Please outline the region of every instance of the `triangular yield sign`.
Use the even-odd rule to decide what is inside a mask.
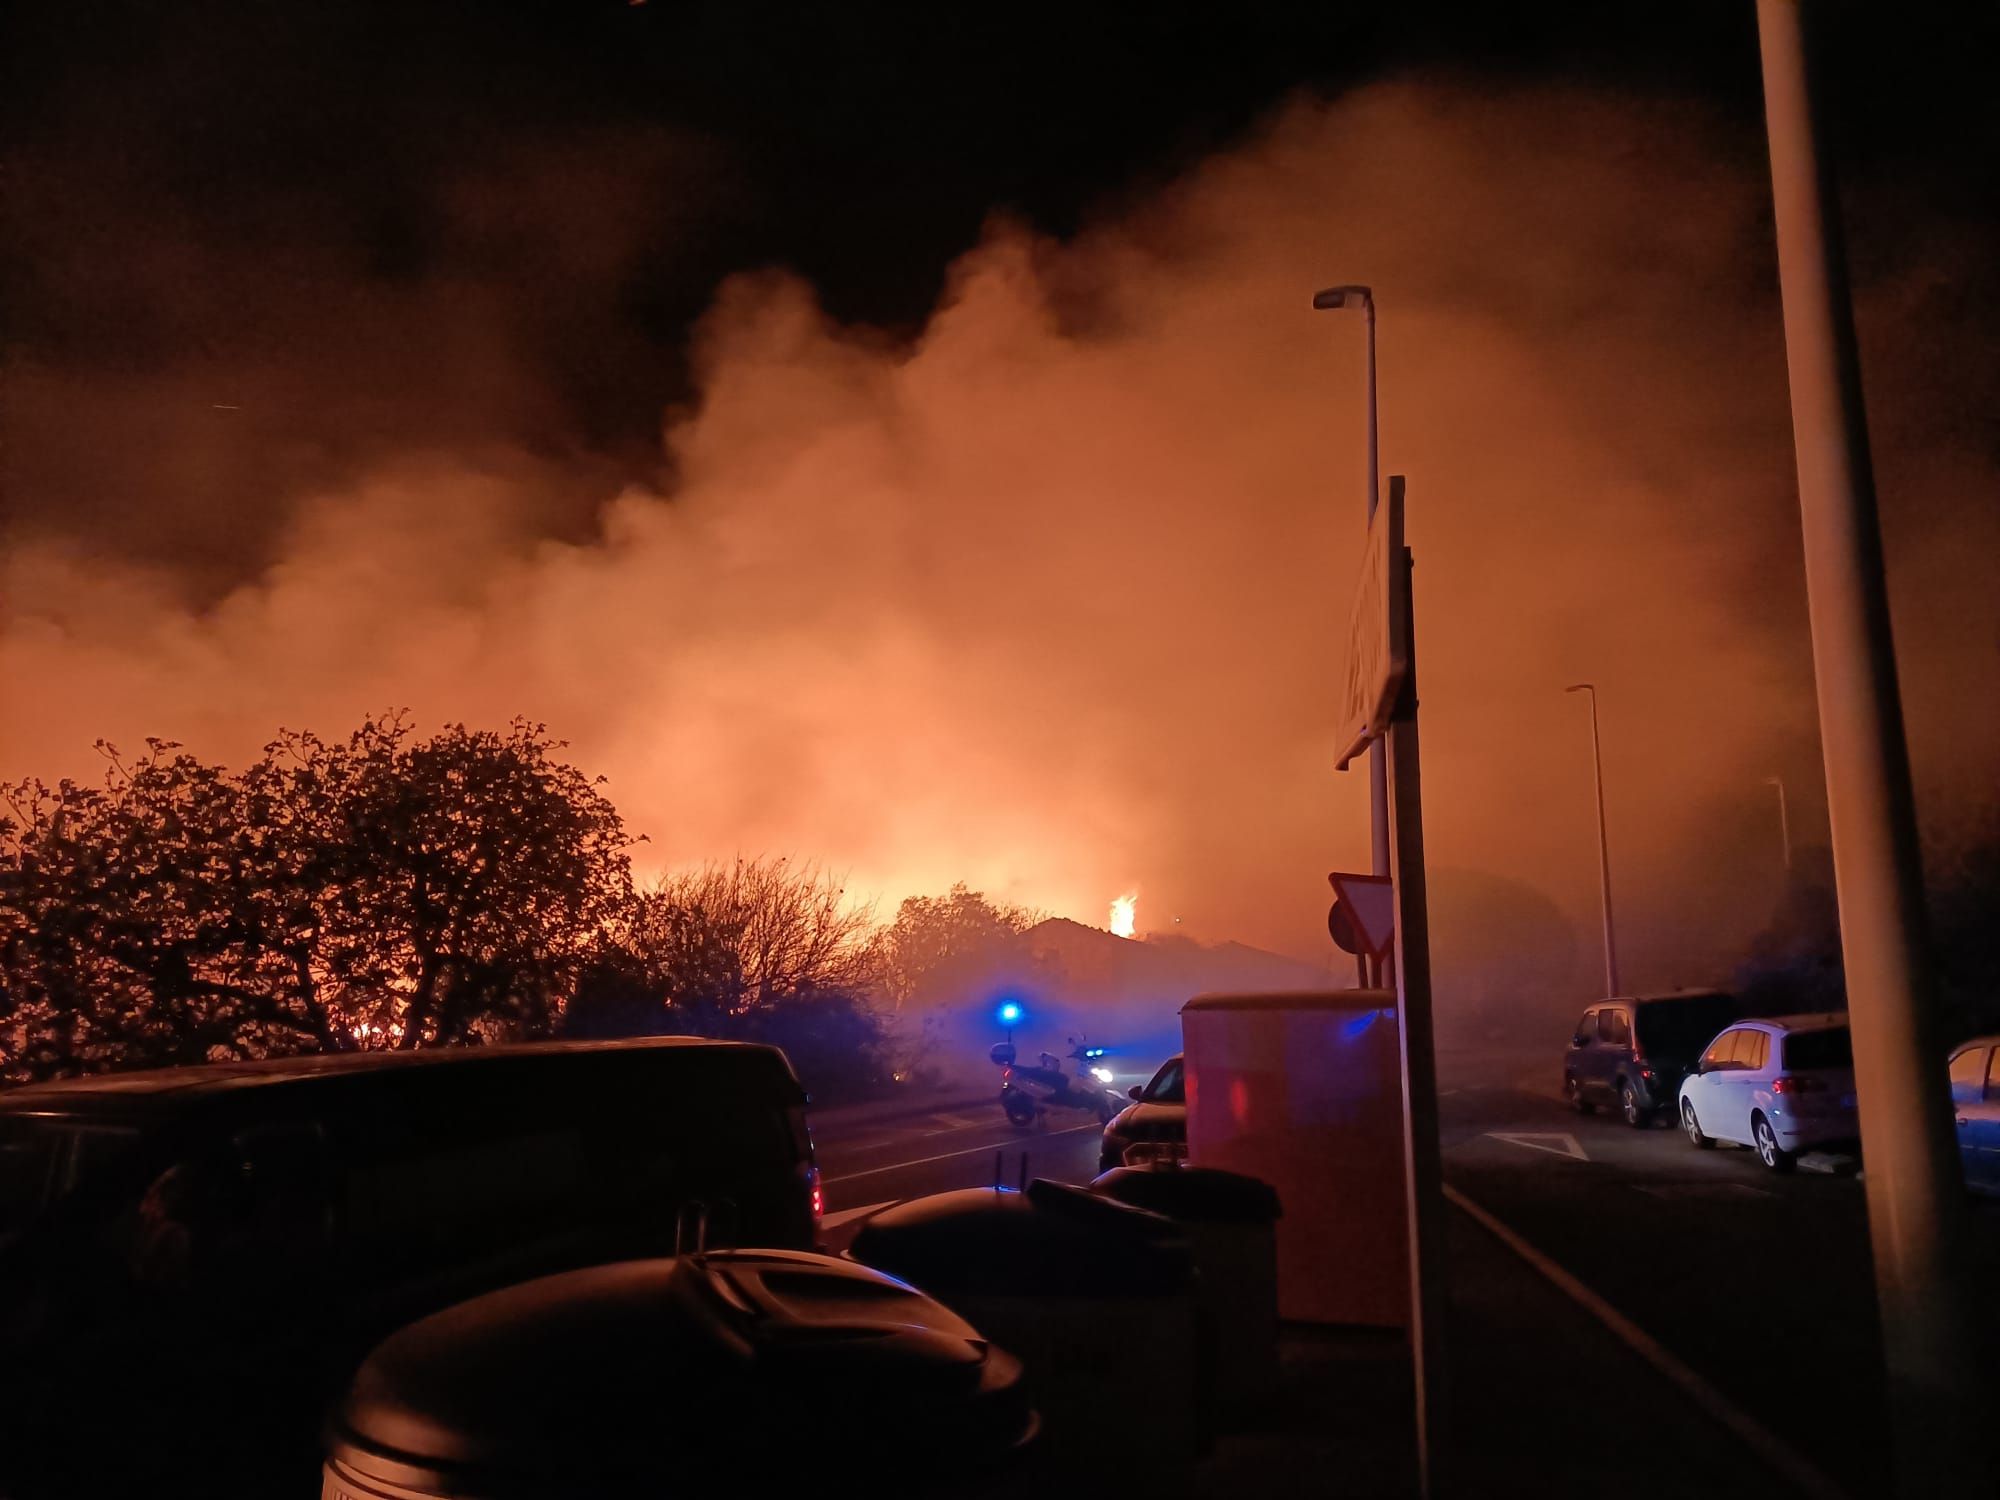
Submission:
[[[1530,1149],[1544,1151],[1582,1161],[1590,1160],[1574,1135],[1566,1133],[1532,1133],[1488,1132],[1489,1138]]]
[[[1328,878],[1340,904],[1345,907],[1370,953],[1377,955],[1386,954],[1393,942],[1395,919],[1395,893],[1390,877],[1382,876],[1331,872]]]

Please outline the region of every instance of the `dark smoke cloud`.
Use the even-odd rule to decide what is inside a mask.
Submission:
[[[657,206],[591,187],[589,144],[550,148],[543,165],[464,174],[419,217],[474,249],[475,275],[388,292],[337,253],[297,291],[273,281],[268,355],[218,388],[184,347],[208,314],[172,240],[145,251],[156,360],[116,374],[82,355],[17,377],[14,418],[72,424],[16,482],[5,544],[0,769],[89,774],[93,738],[168,734],[222,759],[244,757],[280,723],[341,730],[369,709],[408,704],[421,720],[542,718],[573,743],[665,865],[760,850],[817,856],[889,900],[952,883],[1100,923],[1109,897],[1137,887],[1141,924],[1322,955],[1326,869],[1366,864],[1364,783],[1331,771],[1333,697],[1360,534],[1360,328],[1306,307],[1317,284],[1366,279],[1381,296],[1384,469],[1407,474],[1419,593],[1428,837],[1437,864],[1476,872],[1436,940],[1449,991],[1495,1003],[1482,977],[1538,943],[1567,957],[1533,983],[1591,988],[1596,894],[1586,712],[1564,683],[1598,682],[1628,983],[1717,979],[1777,902],[1782,877],[1768,774],[1786,775],[1801,840],[1825,839],[1767,194],[1756,140],[1675,100],[1616,104],[1589,92],[1398,84],[1285,110],[1251,140],[1068,241],[996,221],[913,339],[834,322],[796,276],[762,271],[724,284],[696,336],[692,395],[643,464],[590,435],[591,371],[632,371],[613,289],[634,256],[672,252]],[[1856,248],[1912,735],[1932,831],[1948,838],[1979,806],[2000,741],[1994,454],[1974,433],[1996,385],[1980,319],[1961,316],[1992,277],[1942,214],[1920,253]],[[656,176],[693,183],[682,225],[706,202],[703,148],[662,138]],[[149,455],[124,467],[80,461],[97,444]],[[340,438],[300,453],[286,435],[309,429]]]

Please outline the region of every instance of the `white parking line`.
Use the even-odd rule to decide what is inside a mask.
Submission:
[[[820,1221],[822,1229],[831,1229],[852,1221],[870,1216],[892,1206],[902,1200],[884,1200],[884,1201],[825,1215]]]
[[[1591,1160],[1575,1136],[1566,1132],[1487,1132],[1489,1138],[1528,1149],[1541,1151],[1585,1162]]]
[[[1092,1123],[1034,1134],[1025,1133],[1008,1139],[907,1161],[890,1164],[825,1179],[826,1185],[848,1182],[906,1168],[988,1151],[1027,1150],[1035,1142],[1085,1130],[1101,1130],[1102,1126]]]
[[[1681,1391],[1708,1416],[1727,1429],[1802,1492],[1819,1500],[1846,1500],[1845,1493],[1810,1462],[1739,1409],[1731,1400],[1573,1275],[1450,1184],[1443,1185],[1444,1196],[1592,1316]]]

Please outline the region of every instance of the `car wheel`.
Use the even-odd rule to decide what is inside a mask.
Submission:
[[[1570,1103],[1577,1113],[1584,1115],[1595,1114],[1595,1106],[1585,1098],[1577,1079],[1572,1075],[1565,1075],[1564,1089]]]
[[[1704,1133],[1700,1127],[1692,1102],[1684,1099],[1681,1104],[1682,1126],[1685,1134],[1690,1143],[1698,1149],[1709,1150],[1715,1147],[1716,1141]]]
[[[1621,1082],[1619,1089],[1619,1100],[1621,1113],[1625,1123],[1634,1128],[1645,1128],[1651,1124],[1651,1111],[1641,1107],[1635,1091],[1629,1082]]]
[[[1766,1118],[1759,1114],[1752,1119],[1753,1144],[1760,1161],[1773,1172],[1784,1173],[1791,1171],[1794,1165],[1794,1155],[1779,1148],[1773,1129]]]

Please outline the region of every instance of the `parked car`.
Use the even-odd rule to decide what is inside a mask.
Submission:
[[[1186,1156],[1187,1127],[1183,1059],[1179,1054],[1168,1059],[1145,1086],[1134,1086],[1128,1095],[1134,1102],[1111,1119],[1103,1131],[1099,1167],[1100,1173],[1128,1164],[1138,1165],[1141,1158],[1164,1156],[1175,1158]]]
[[[2000,1196],[2000,1036],[1987,1036],[1965,1043],[1950,1057],[1950,1088],[1959,1148],[1966,1184],[1975,1192]]]
[[[1704,990],[1610,999],[1587,1010],[1577,1024],[1564,1060],[1564,1094],[1581,1113],[1592,1113],[1600,1105],[1616,1108],[1627,1124],[1647,1127],[1661,1111],[1673,1108],[1682,1081],[1693,1069],[1704,1045],[1741,1014],[1735,998],[1718,991]]]
[[[810,1249],[816,1239],[819,1184],[799,1083],[782,1053],[768,1047],[663,1039],[324,1056],[97,1077],[0,1093],[0,1492],[15,1498],[142,1488],[153,1469],[84,1475],[78,1462],[172,1463],[171,1451],[246,1462],[313,1457],[320,1404],[373,1343],[411,1320],[489,1290],[555,1271],[673,1251],[677,1240],[703,1234],[712,1243]],[[114,1412],[118,1443],[91,1441]]]
[[[1751,1146],[1768,1169],[1788,1172],[1801,1149],[1852,1145],[1859,1137],[1850,1033],[1845,1012],[1743,1021],[1719,1034],[1702,1054],[1697,1072],[1680,1085],[1681,1126],[1692,1144],[1706,1150],[1720,1140]]]

